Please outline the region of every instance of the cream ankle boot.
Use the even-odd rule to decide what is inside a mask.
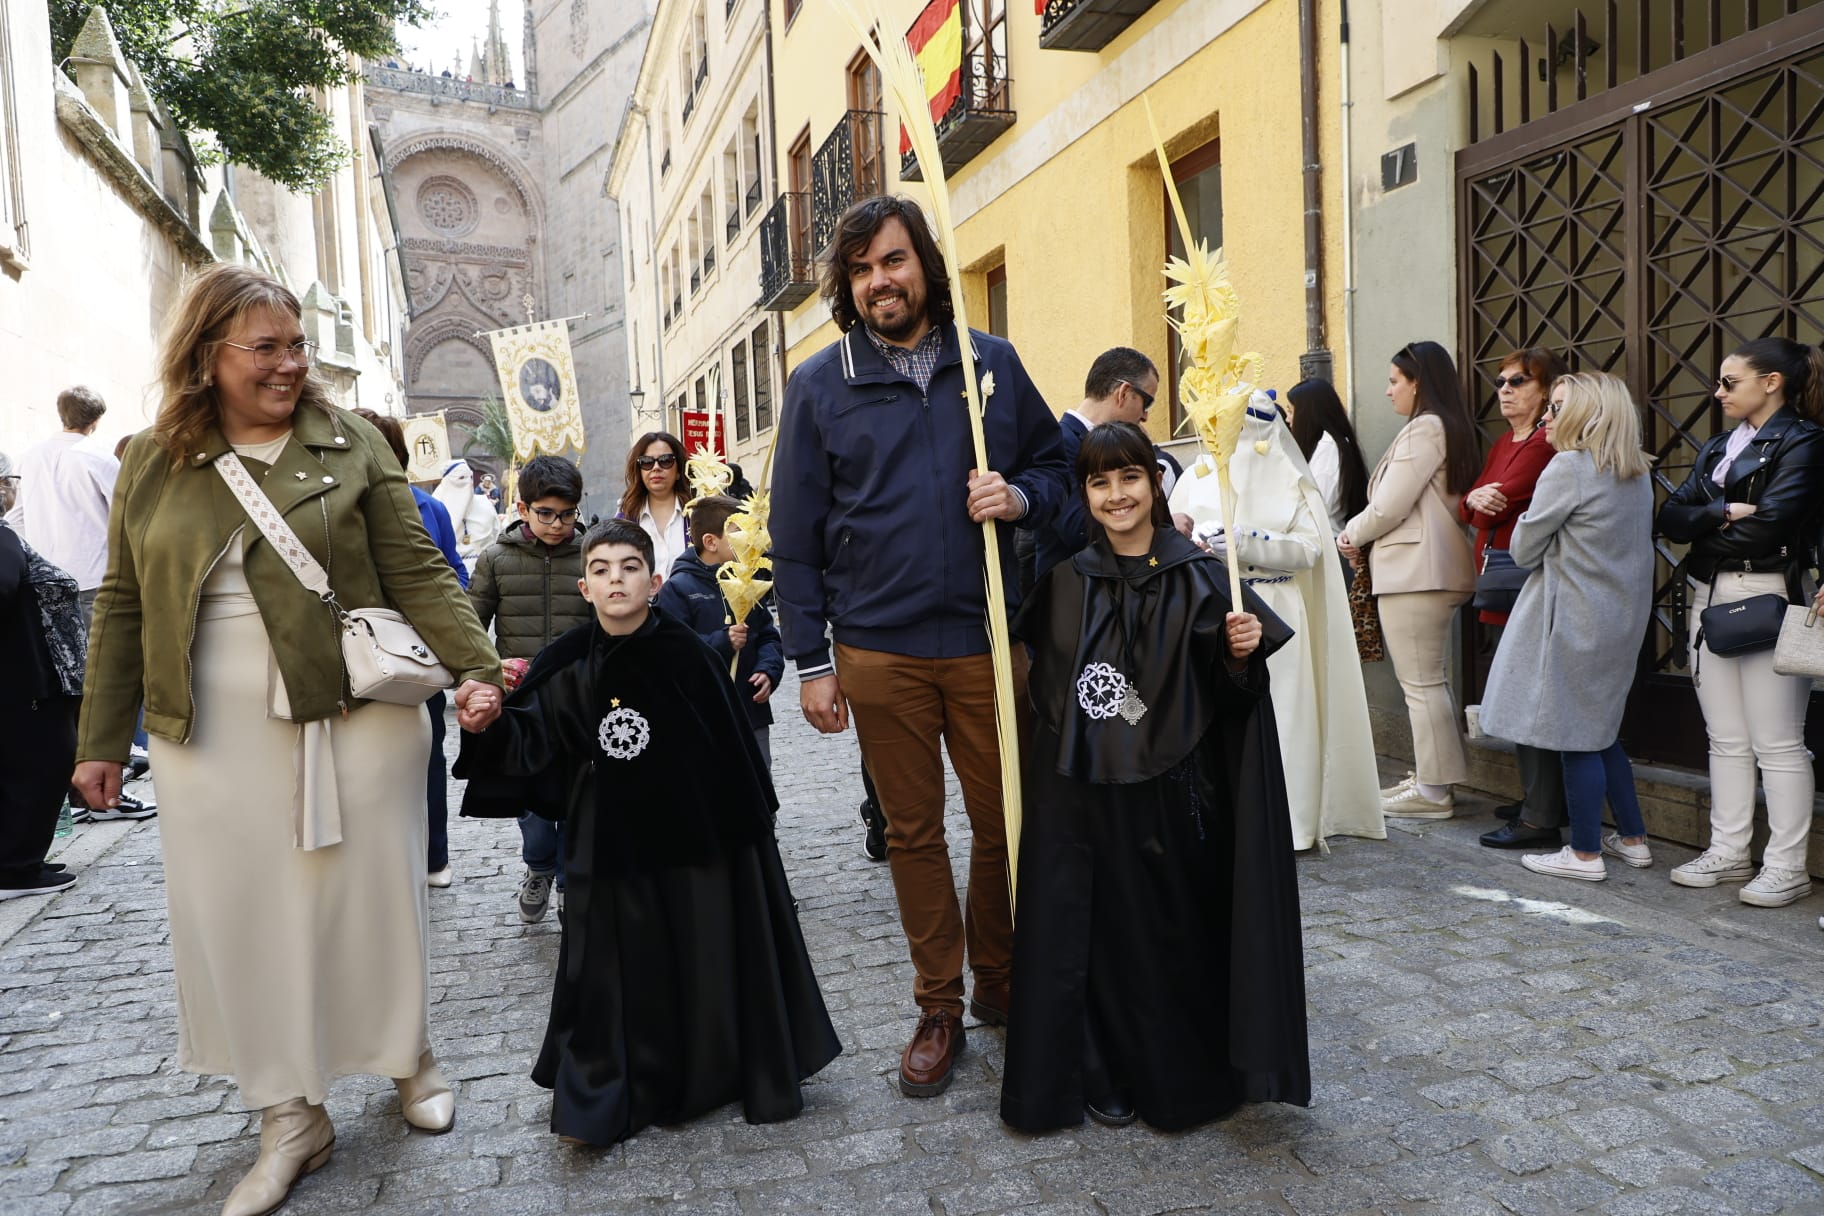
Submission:
[[[442,1134],[452,1129],[455,1117],[454,1095],[439,1070],[431,1051],[427,1049],[421,1056],[417,1073],[413,1077],[395,1079],[405,1120],[412,1126],[433,1134]]]
[[[253,1167],[231,1192],[222,1210],[222,1216],[265,1216],[283,1205],[295,1181],[327,1164],[334,1141],[334,1131],[326,1110],[300,1098],[263,1109],[259,1155]]]

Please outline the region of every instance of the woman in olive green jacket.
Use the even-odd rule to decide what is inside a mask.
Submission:
[[[358,1072],[395,1078],[406,1122],[432,1132],[450,1128],[455,1103],[428,1043],[425,781],[430,732],[424,708],[361,702],[349,695],[333,610],[304,587],[226,484],[216,462],[232,451],[327,574],[342,608],[392,607],[405,615],[458,680],[457,705],[485,717],[499,705],[499,664],[453,572],[427,535],[398,463],[372,426],[334,406],[313,376],[296,298],[278,282],[250,268],[219,264],[200,273],[175,308],[161,355],[162,402],[156,426],[129,443],[111,509],[108,568],[96,601],[74,779],[92,805],[112,805],[141,701],[161,794],[161,832],[179,1015],[178,1064],[190,1072],[234,1075],[246,1105],[263,1111],[260,1155],[224,1206],[224,1216],[252,1216],[282,1205],[294,1181],[326,1162],[335,1135],[321,1103],[334,1077]]]

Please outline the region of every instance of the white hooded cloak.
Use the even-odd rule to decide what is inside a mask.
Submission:
[[[456,536],[458,553],[471,575],[482,550],[496,539],[500,529],[500,520],[489,500],[474,492],[474,475],[467,462],[458,460],[452,463],[432,495],[449,513]]]

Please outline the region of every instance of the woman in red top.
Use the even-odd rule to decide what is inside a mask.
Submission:
[[[1503,363],[1496,379],[1500,412],[1511,431],[1493,442],[1481,475],[1459,505],[1460,518],[1476,529],[1475,556],[1478,571],[1482,568],[1486,548],[1507,549],[1515,523],[1530,503],[1536,481],[1555,453],[1540,425],[1553,382],[1570,370],[1554,351],[1535,347],[1511,354]],[[1481,610],[1478,618],[1485,625],[1506,625],[1508,613]]]
[[[1543,421],[1553,382],[1570,370],[1558,353],[1536,346],[1512,353],[1504,360],[1496,378],[1500,410],[1511,431],[1494,441],[1481,475],[1458,507],[1461,519],[1476,529],[1475,558],[1480,571],[1487,548],[1506,549],[1517,521],[1529,506],[1537,480],[1556,452],[1549,443]],[[1560,754],[1516,745],[1516,759],[1524,791],[1523,801],[1497,808],[1496,815],[1512,821],[1480,837],[1481,844],[1498,849],[1562,845],[1562,827],[1566,822]],[[1478,619],[1486,626],[1505,627],[1509,613],[1480,610]]]

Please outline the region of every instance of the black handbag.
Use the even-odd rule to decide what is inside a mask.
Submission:
[[[1497,613],[1510,613],[1516,604],[1520,591],[1530,574],[1527,570],[1516,565],[1509,551],[1491,547],[1484,550],[1482,568],[1477,578],[1473,605],[1479,610]]]
[[[1789,602],[1784,595],[1762,594],[1729,604],[1708,606],[1701,611],[1697,640],[1698,650],[1693,672],[1693,684],[1701,684],[1701,654],[1706,647],[1712,654],[1727,657],[1748,654],[1771,649],[1777,644]],[[1713,597],[1714,585],[1713,581],[1709,593]]]

